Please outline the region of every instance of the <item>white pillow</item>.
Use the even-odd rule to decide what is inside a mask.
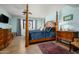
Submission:
[[[44,28],[44,26],[41,26],[40,28],[41,32]]]

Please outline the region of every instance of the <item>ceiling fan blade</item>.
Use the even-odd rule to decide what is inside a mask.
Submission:
[[[25,15],[27,12],[21,12]],[[32,15],[32,13],[30,12],[27,13]]]
[[[32,13],[30,12],[28,13],[32,15]]]

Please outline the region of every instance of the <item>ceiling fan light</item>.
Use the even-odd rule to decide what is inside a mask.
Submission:
[[[32,15],[32,13],[30,12],[28,13]]]

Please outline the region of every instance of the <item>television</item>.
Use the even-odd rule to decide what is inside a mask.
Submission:
[[[8,23],[9,19],[9,17],[5,16],[7,15],[1,14],[0,17],[0,22],[4,23]]]

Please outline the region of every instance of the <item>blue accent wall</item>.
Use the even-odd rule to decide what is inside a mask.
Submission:
[[[0,21],[0,28],[4,28],[8,27],[11,19],[11,17],[7,11],[5,11],[5,9],[1,7],[0,8],[0,14],[3,14],[9,17],[9,22],[7,23],[1,23]]]
[[[0,8],[0,14],[3,14],[9,17],[9,22],[7,23],[1,23],[0,21],[0,28],[5,28],[3,29],[10,28],[11,28],[12,32],[17,32],[17,17],[13,17],[6,11],[7,10],[1,7]]]
[[[18,18],[16,17],[12,17],[10,21],[10,25],[12,26],[12,32],[17,32],[17,22]]]
[[[59,11],[59,19],[58,17],[59,21],[58,19],[59,23],[59,28],[62,24],[63,27],[67,27],[66,26],[71,30],[75,31],[79,31],[79,7],[75,7],[67,6],[63,8],[63,9]],[[72,14],[73,14],[73,20],[65,21],[63,21],[63,17],[68,15]]]

